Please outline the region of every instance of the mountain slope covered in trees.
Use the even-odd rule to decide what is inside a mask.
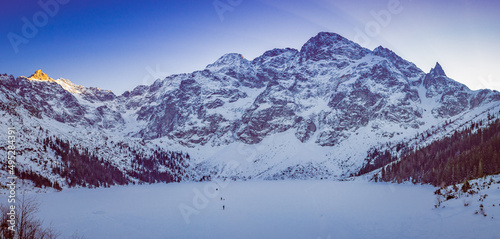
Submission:
[[[460,183],[466,180],[475,179],[488,175],[500,173],[500,120],[497,113],[497,118],[489,115],[487,120],[472,123],[462,131],[458,131],[449,136],[434,142],[424,147],[418,148],[399,158],[393,157],[393,163],[389,162],[387,166],[383,167],[377,176],[377,180],[396,182],[410,181],[416,183],[424,183],[431,184],[435,186],[445,186]]]

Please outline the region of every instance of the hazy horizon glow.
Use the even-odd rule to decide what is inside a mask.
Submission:
[[[310,38],[322,31],[335,32],[371,50],[380,45],[390,49],[427,72],[439,61],[448,76],[474,89],[487,88],[500,90],[500,46],[500,17],[498,13],[500,2],[489,0],[480,1],[464,0],[431,1],[391,0],[338,1],[316,0],[308,1],[288,0],[231,1],[223,0],[209,1],[157,0],[135,1],[83,1],[59,0],[56,12],[45,20],[42,15],[47,13],[42,4],[58,2],[54,0],[28,0],[4,3],[0,17],[1,35],[0,54],[0,73],[30,76],[36,69],[41,69],[53,78],[66,78],[77,84],[111,90],[118,94],[142,84],[151,84],[155,79],[174,74],[201,70],[224,54],[236,52],[251,60],[268,50],[287,47],[299,49]],[[24,18],[31,22],[38,21],[37,32],[27,37],[23,34]],[[25,38],[25,42],[13,48],[9,37],[13,33]],[[221,14],[214,6],[214,2],[229,9]],[[397,11],[390,11],[396,6]],[[389,16],[382,14],[389,12]]]

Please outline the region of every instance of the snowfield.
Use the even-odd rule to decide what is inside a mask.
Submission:
[[[124,186],[94,189],[66,189],[61,192],[53,192],[37,194],[41,202],[41,209],[38,215],[47,225],[51,222],[54,227],[62,232],[63,237],[70,236],[75,232],[88,238],[280,238],[309,238],[313,239],[342,238],[500,238],[500,183],[484,191],[489,195],[483,202],[479,202],[479,194],[469,199],[470,205],[464,208],[462,199],[445,201],[438,209],[434,207],[435,202],[434,187],[405,184],[375,183],[360,181],[288,180],[290,181],[271,181],[227,182],[182,183]],[[474,213],[480,203],[485,204],[485,210],[488,216]],[[2,195],[1,201],[6,201],[5,195]]]

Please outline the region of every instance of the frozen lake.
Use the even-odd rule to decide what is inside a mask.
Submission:
[[[474,204],[466,208],[458,202],[444,208],[434,209],[434,188],[430,186],[401,185],[381,183],[317,181],[255,181],[253,182],[226,182],[220,185],[213,183],[193,183],[141,185],[96,189],[66,189],[61,192],[41,194],[37,196],[41,201],[41,210],[38,216],[68,237],[76,231],[88,238],[273,238],[411,238],[500,238],[500,211],[491,211],[488,217],[473,215]],[[500,202],[499,194],[490,196]],[[495,212],[498,218],[489,218]]]

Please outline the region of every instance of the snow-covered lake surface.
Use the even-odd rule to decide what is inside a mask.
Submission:
[[[313,239],[340,238],[500,238],[500,189],[492,188],[489,192],[488,203],[496,202],[497,207],[490,205],[485,209],[489,216],[474,215],[473,211],[478,209],[478,196],[471,200],[471,205],[465,208],[461,199],[443,204],[445,208],[434,208],[435,198],[433,193],[436,188],[429,186],[403,185],[383,183],[318,181],[254,181],[250,182],[228,182],[218,185],[209,182],[126,186],[100,189],[66,189],[61,192],[37,194],[42,203],[39,215],[47,223],[52,222],[53,226],[68,237],[76,231],[88,238],[177,238],[309,238]]]

